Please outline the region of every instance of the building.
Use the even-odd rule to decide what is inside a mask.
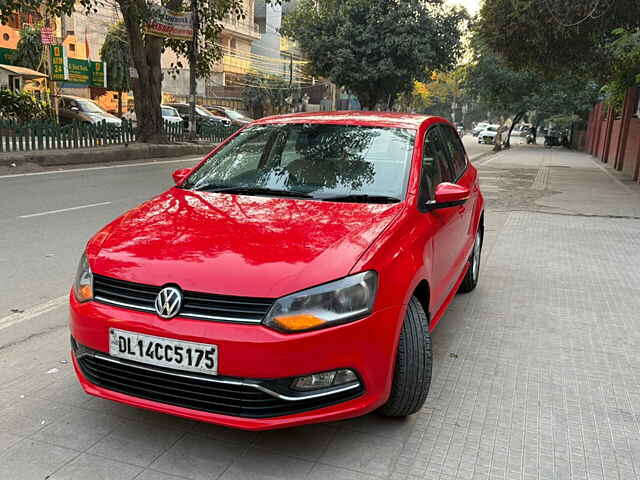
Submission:
[[[218,41],[218,45],[222,51],[222,59],[214,65],[212,75],[206,79],[199,79],[197,83],[197,95],[200,103],[209,104],[221,104],[241,109],[240,93],[245,83],[244,77],[253,69],[254,60],[251,54],[252,43],[260,39],[261,35],[258,26],[254,23],[255,11],[255,0],[243,0],[244,19],[239,19],[229,14],[222,22],[222,29]],[[189,92],[189,76],[188,59],[179,57],[173,52],[168,50],[163,53],[163,70],[164,74],[163,89],[167,96],[177,101],[187,101]],[[183,64],[181,69],[171,68],[179,63]]]

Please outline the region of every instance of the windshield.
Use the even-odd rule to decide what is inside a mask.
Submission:
[[[244,187],[250,187],[297,193],[319,199],[355,195],[392,197],[401,200],[404,196],[415,136],[415,131],[402,129],[322,124],[256,125],[243,131],[188,178],[183,187],[198,190]]]
[[[81,110],[81,111],[89,113],[95,113],[103,114],[107,113],[96,104],[90,101],[79,101],[77,102]]]
[[[497,132],[498,128],[497,126],[488,126],[486,129],[486,131]]]
[[[178,111],[171,107],[162,107],[162,116],[169,117],[179,117]]]

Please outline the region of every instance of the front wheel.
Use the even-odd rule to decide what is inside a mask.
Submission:
[[[379,410],[380,414],[391,417],[404,417],[417,412],[422,408],[429,391],[432,372],[432,349],[426,313],[417,298],[413,297],[409,303],[401,331],[396,360],[393,383],[389,399]]]
[[[461,293],[467,293],[473,291],[476,287],[478,282],[481,258],[481,254],[483,238],[482,230],[478,229],[475,239],[472,253],[469,260],[470,266],[458,290]]]

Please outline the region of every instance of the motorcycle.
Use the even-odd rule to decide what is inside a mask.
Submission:
[[[526,144],[529,145],[536,143],[534,138],[533,133],[531,130],[529,130],[525,138],[526,140]]]
[[[570,148],[569,136],[567,131],[563,131],[560,135],[557,132],[549,131],[545,136],[544,146],[547,148],[551,148],[555,146],[561,146],[566,148]]]
[[[555,132],[549,131],[545,136],[544,144],[545,148],[551,148],[555,146],[561,146],[563,145],[561,136],[559,135]]]

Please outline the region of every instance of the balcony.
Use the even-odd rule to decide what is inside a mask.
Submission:
[[[259,40],[261,37],[260,30],[258,25],[245,19],[238,19],[234,16],[228,16],[223,19],[222,24],[224,29],[231,34],[239,36],[249,40]]]

